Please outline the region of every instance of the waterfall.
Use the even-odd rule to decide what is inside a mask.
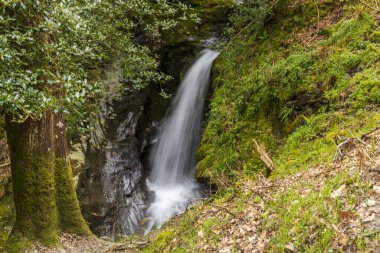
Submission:
[[[172,103],[169,114],[159,131],[157,141],[154,146],[150,156],[151,174],[147,181],[148,188],[154,193],[154,199],[147,210],[147,214],[149,221],[146,233],[150,231],[154,226],[160,227],[165,222],[173,216],[185,211],[190,202],[195,199],[200,197],[199,187],[195,179],[195,169],[196,163],[194,155],[201,136],[201,128],[204,104],[207,93],[207,88],[210,81],[210,72],[212,64],[219,53],[206,49],[201,52],[199,59],[194,63],[186,74]]]

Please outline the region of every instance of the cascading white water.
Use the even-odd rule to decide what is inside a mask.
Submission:
[[[204,49],[201,53],[200,57],[192,66],[185,76],[173,101],[171,107],[171,112],[160,129],[158,136],[158,141],[154,146],[150,158],[150,163],[152,170],[150,177],[147,181],[148,187],[154,194],[154,199],[147,211],[147,215],[150,219],[146,232],[147,233],[155,226],[159,227],[165,222],[173,216],[184,211],[187,207],[190,201],[200,196],[199,187],[195,179],[195,168],[196,164],[194,154],[200,139],[204,102],[207,94],[207,88],[210,81],[210,72],[212,64],[218,55],[218,53],[208,49]]]

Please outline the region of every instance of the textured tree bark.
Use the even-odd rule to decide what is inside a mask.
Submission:
[[[56,140],[55,151],[55,169],[56,201],[58,211],[59,223],[61,231],[81,235],[90,235],[91,233],[85,221],[82,216],[73,181],[72,171],[69,159],[68,158],[68,152],[65,122],[63,113],[54,114],[55,118],[54,130]]]
[[[58,244],[58,236],[61,231],[83,235],[91,234],[81,214],[72,179],[72,174],[69,162],[67,158],[67,146],[63,114],[56,114],[47,110],[41,119],[36,120],[29,118],[23,123],[12,122],[11,117],[7,115],[5,125],[10,152],[13,188],[16,211],[16,222],[7,243],[11,252],[27,247],[29,243],[37,240],[48,246],[54,246]]]

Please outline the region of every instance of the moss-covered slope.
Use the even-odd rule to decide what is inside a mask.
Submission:
[[[264,167],[255,151],[254,138],[265,144],[276,165],[275,175],[287,175],[321,162],[330,161],[333,157],[337,143],[348,137],[356,136],[376,127],[376,123],[380,116],[379,110],[380,96],[380,60],[379,17],[375,1],[321,1],[310,0],[280,2],[256,37],[242,30],[224,47],[215,67],[214,94],[207,126],[198,153],[198,175],[208,177],[219,185],[226,185],[242,175],[254,175]]]
[[[380,246],[380,235],[377,225],[379,218],[380,185],[379,166],[373,159],[380,155],[380,131],[378,130],[362,138],[362,142],[353,140],[341,150],[345,157],[333,163],[312,167],[306,170],[284,178],[269,180],[261,176],[255,180],[240,180],[231,190],[218,195],[171,221],[165,227],[149,237],[143,247],[137,248],[144,252],[250,252],[254,253],[271,252],[308,252],[312,253],[341,252],[377,252]]]
[[[376,1],[291,0],[280,1],[264,21],[264,26],[251,15],[241,29],[232,33],[230,43],[221,46],[221,54],[214,67],[214,92],[203,138],[198,151],[198,176],[208,178],[218,186],[219,192],[198,206],[173,220],[147,238],[147,244],[139,249],[145,252],[375,252],[380,246],[380,233],[374,225],[379,219],[378,206],[380,194],[379,179],[379,130],[372,132],[378,127],[380,100],[380,25],[379,8]],[[276,167],[269,179],[261,175],[264,165],[256,152],[254,139],[264,144]],[[341,146],[342,156],[334,161],[338,145],[344,142]],[[249,1],[259,3],[264,1]]]

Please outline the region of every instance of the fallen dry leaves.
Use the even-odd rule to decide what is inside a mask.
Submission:
[[[31,250],[25,253],[82,253],[105,252],[109,252],[115,246],[114,243],[104,241],[97,238],[95,236],[91,237],[82,237],[69,234],[62,234],[59,238],[60,243],[62,247],[55,249],[50,249],[38,244]]]
[[[311,26],[305,29],[299,31],[295,31],[294,36],[286,43],[291,44],[297,41],[302,42],[305,46],[309,46],[318,41],[322,40],[324,38],[320,33],[323,29],[327,29],[339,21],[344,12],[342,6],[338,3],[333,9],[328,12],[326,16],[322,17],[318,15],[315,17],[310,17],[317,19],[315,23]],[[318,8],[317,4],[315,8]],[[319,9],[318,12],[319,14]]]
[[[290,189],[296,190],[300,196],[306,197],[313,190],[322,189],[326,182],[343,171],[353,177],[359,176],[362,182],[368,182],[366,186],[369,190],[368,196],[364,193],[359,197],[353,209],[349,209],[347,204],[351,190],[358,190],[359,186],[355,183],[349,186],[344,183],[331,191],[330,196],[331,201],[339,199],[342,204],[341,208],[337,213],[338,220],[337,224],[330,224],[320,218],[320,223],[332,228],[335,233],[335,237],[331,243],[331,250],[342,250],[346,252],[357,252],[356,246],[352,243],[354,239],[366,237],[373,233],[379,233],[380,227],[380,131],[378,130],[363,138],[361,142],[352,142],[344,147],[342,159],[327,165],[316,166],[288,177],[272,181],[260,176],[256,181],[246,182],[240,186],[240,190],[261,198],[262,202],[247,201],[243,210],[236,212],[233,207],[234,196],[217,207],[211,204],[198,207],[196,220],[197,224],[201,224],[214,217],[219,217],[228,221],[222,225],[211,228],[211,232],[219,238],[217,243],[210,242],[204,231],[199,230],[197,234],[200,252],[250,252],[254,253],[265,252],[268,244],[272,238],[276,236],[276,231],[262,230],[263,215],[266,211],[266,203],[272,200],[277,193],[283,193]],[[380,241],[369,239],[368,246],[374,252],[380,252]],[[290,241],[284,248],[289,252],[296,252],[295,246]],[[267,220],[278,218],[276,213],[269,213]],[[317,236],[312,230],[309,237],[311,241]],[[312,189],[302,186],[311,185]],[[292,235],[292,228],[288,233]]]

